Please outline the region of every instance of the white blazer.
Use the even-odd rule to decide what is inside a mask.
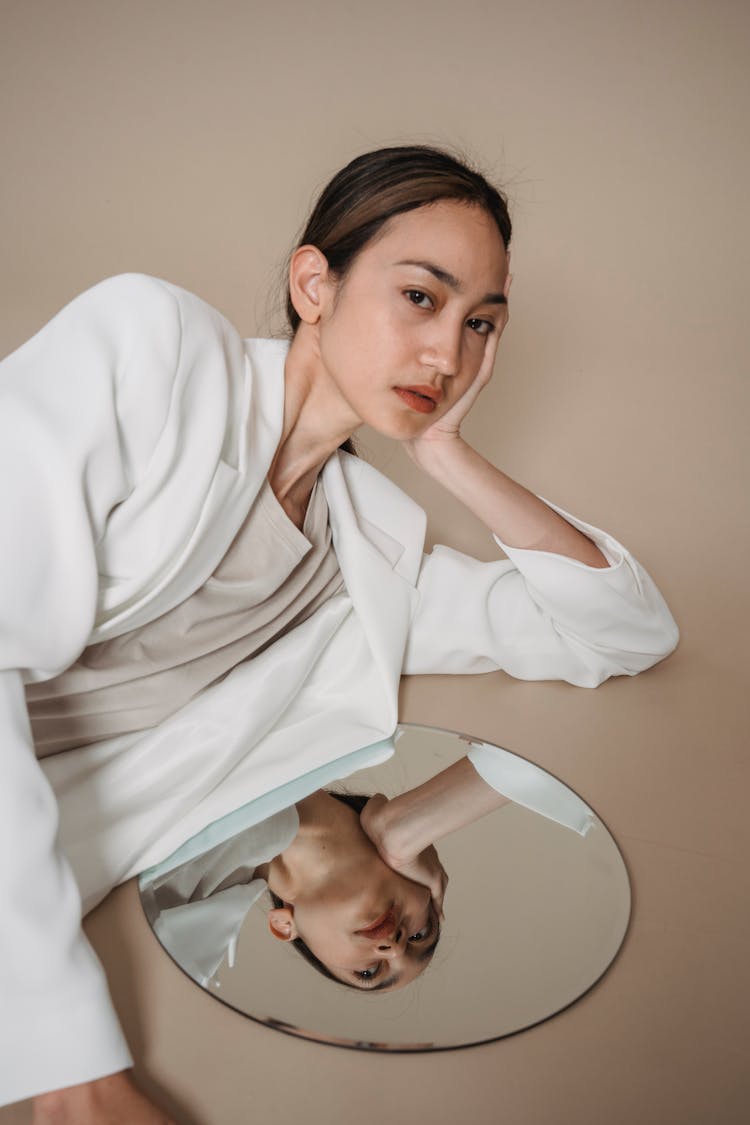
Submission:
[[[162,859],[206,824],[298,778],[303,793],[385,754],[397,721],[398,684],[401,673],[505,671],[525,679],[553,678],[592,688],[611,675],[634,675],[664,657],[677,645],[677,628],[653,581],[621,544],[597,529],[561,513],[600,547],[611,566],[600,570],[557,555],[502,546],[508,558],[485,564],[443,546],[423,556],[425,517],[419,506],[369,464],[338,452],[322,471],[336,553],[346,587],[308,620],[152,730],[35,761],[22,684],[52,677],[74,662],[86,645],[125,633],[171,609],[205,583],[231,543],[268,472],[283,426],[285,341],[244,341],[226,320],[197,297],[158,279],[128,274],[104,281],[75,300],[0,367],[0,725],[3,760],[0,817],[8,843],[0,853],[0,1011],[0,1104],[116,1071],[131,1063],[97,961],[80,931],[81,893],[87,909],[119,882]]]

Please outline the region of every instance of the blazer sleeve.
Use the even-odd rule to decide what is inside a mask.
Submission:
[[[0,366],[0,522],[3,544],[0,554],[0,830],[4,836],[0,856],[0,1104],[100,1077],[131,1065],[131,1058],[110,1000],[104,973],[80,928],[81,904],[74,876],[56,845],[57,810],[55,797],[35,757],[24,697],[24,681],[51,677],[72,663],[84,648],[95,619],[98,587],[97,551],[110,514],[127,495],[148,462],[165,421],[180,347],[180,317],[174,293],[153,279],[130,275],[107,280],[78,298]]]
[[[606,533],[545,502],[598,545],[610,565],[606,568],[593,568],[571,558],[542,551],[513,548],[494,538],[508,558],[485,563],[441,545],[423,558],[417,584],[418,598],[405,653],[404,674],[485,672],[501,669],[515,677],[528,680],[560,679],[581,687],[595,687],[613,675],[634,675],[660,661],[676,647],[679,634],[672,615],[652,579],[621,543]]]

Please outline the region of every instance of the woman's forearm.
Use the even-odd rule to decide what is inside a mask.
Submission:
[[[397,861],[417,856],[427,847],[453,832],[479,819],[510,801],[483,780],[467,757],[438,773],[421,785],[394,798],[381,806],[379,813],[378,835],[384,851]]]
[[[461,438],[429,443],[429,449],[421,447],[419,463],[422,468],[467,507],[500,539],[510,547],[545,551],[570,557],[595,568],[606,568],[609,564],[595,544],[531,492],[499,470]]]

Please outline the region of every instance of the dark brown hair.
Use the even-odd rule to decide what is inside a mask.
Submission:
[[[341,282],[358,255],[393,216],[443,200],[457,200],[480,207],[495,221],[507,251],[511,238],[512,228],[505,197],[480,173],[447,151],[423,145],[409,145],[384,148],[358,156],[338,172],[322,191],[295,248],[308,244],[316,246],[325,256],[330,270]],[[296,332],[300,319],[287,290],[286,311],[292,334]]]

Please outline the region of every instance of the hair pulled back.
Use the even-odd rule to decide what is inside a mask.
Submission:
[[[360,252],[393,216],[442,200],[455,200],[481,207],[496,223],[506,249],[510,243],[512,228],[505,197],[480,173],[444,150],[424,145],[409,145],[382,148],[355,158],[334,176],[319,196],[297,245],[314,245],[325,255],[330,270],[341,281]],[[287,316],[293,335],[301,322],[288,291],[286,306]]]

